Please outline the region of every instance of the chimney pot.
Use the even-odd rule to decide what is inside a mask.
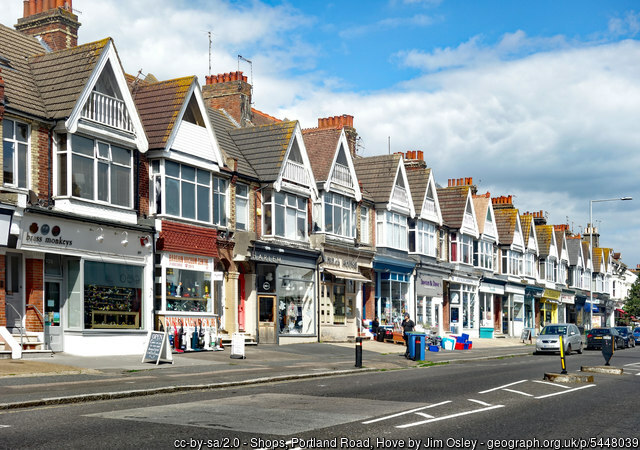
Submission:
[[[65,3],[64,0],[56,0],[56,8],[64,8]]]
[[[29,0],[24,0],[23,3],[23,17],[28,17],[30,14],[30,4]]]
[[[418,159],[422,161],[424,161],[424,152],[422,151],[418,151]]]

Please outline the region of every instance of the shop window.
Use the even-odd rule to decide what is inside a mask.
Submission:
[[[298,268],[286,266],[279,266],[278,271],[277,291],[278,295],[278,307],[280,319],[279,330],[280,334],[287,335],[301,334],[304,335],[313,335],[315,332],[315,298],[314,294],[315,286],[313,279],[314,270],[310,269]]]
[[[28,188],[28,155],[29,125],[7,119],[2,120],[3,132],[3,181],[5,186],[24,188]]]
[[[249,186],[242,184],[236,184],[236,229],[241,230],[248,230],[249,204]]]
[[[276,271],[276,266],[272,264],[258,264],[256,270],[258,290],[259,292],[270,293],[275,293],[276,291],[275,275]]]
[[[211,272],[187,270],[174,268],[166,268],[166,311],[173,311],[198,312],[212,312]]]
[[[403,274],[393,273],[382,273],[380,279],[380,288],[381,306],[382,310],[381,317],[382,323],[398,325],[402,322],[403,314],[408,311],[408,291],[409,285],[407,276]]]
[[[58,162],[59,183],[58,185],[59,195],[66,195],[69,191],[71,196],[107,204],[125,207],[132,207],[133,165],[133,155],[131,150],[79,135],[73,135],[71,142],[71,158],[67,158],[68,152],[65,138],[61,137],[59,145]],[[65,184],[71,182],[70,191]],[[67,176],[67,172],[71,173],[71,181]],[[72,165],[70,170],[68,164]]]
[[[346,324],[345,285],[337,283],[333,285],[333,324]]]
[[[84,266],[84,329],[138,329],[142,327],[141,314],[143,279],[143,267],[90,261],[85,261]]]

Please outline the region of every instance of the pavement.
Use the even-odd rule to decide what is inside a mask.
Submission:
[[[43,357],[17,360],[0,359],[0,410],[56,404],[138,396],[191,390],[210,389],[328,376],[336,376],[373,371],[416,368],[439,364],[526,355],[531,355],[535,347],[516,338],[495,338],[491,339],[474,339],[472,350],[426,352],[425,361],[412,361],[403,357],[405,348],[401,345],[367,340],[362,343],[362,368],[355,368],[355,343],[325,343],[245,346],[245,359],[230,358],[230,346],[223,351],[207,351],[173,354],[173,363],[142,363],[142,355],[86,357],[60,353]]]

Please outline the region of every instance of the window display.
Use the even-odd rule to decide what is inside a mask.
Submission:
[[[173,268],[166,268],[166,307],[167,311],[203,312],[212,312],[211,291],[211,273]]]
[[[315,284],[313,278],[314,270],[287,266],[278,266],[278,273],[277,289],[278,297],[278,306],[280,321],[279,330],[280,334],[299,334],[310,335],[315,333],[315,309],[314,300]]]
[[[141,315],[143,267],[90,261],[84,261],[84,325],[85,329],[124,328],[138,329],[142,327]]]
[[[408,301],[409,279],[408,275],[397,273],[380,273],[380,290],[381,306],[382,310],[380,315],[381,323],[386,324],[393,324],[399,326],[402,321],[404,313],[408,311]]]

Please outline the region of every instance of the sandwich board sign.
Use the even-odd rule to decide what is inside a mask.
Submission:
[[[232,338],[232,345],[230,358],[235,359],[245,359],[245,344],[244,335],[239,333],[233,333]]]
[[[153,362],[157,365],[161,362],[169,362],[173,364],[173,360],[171,350],[169,346],[167,334],[166,332],[156,331],[151,331],[149,335],[147,345],[143,356],[142,363],[149,362]]]

